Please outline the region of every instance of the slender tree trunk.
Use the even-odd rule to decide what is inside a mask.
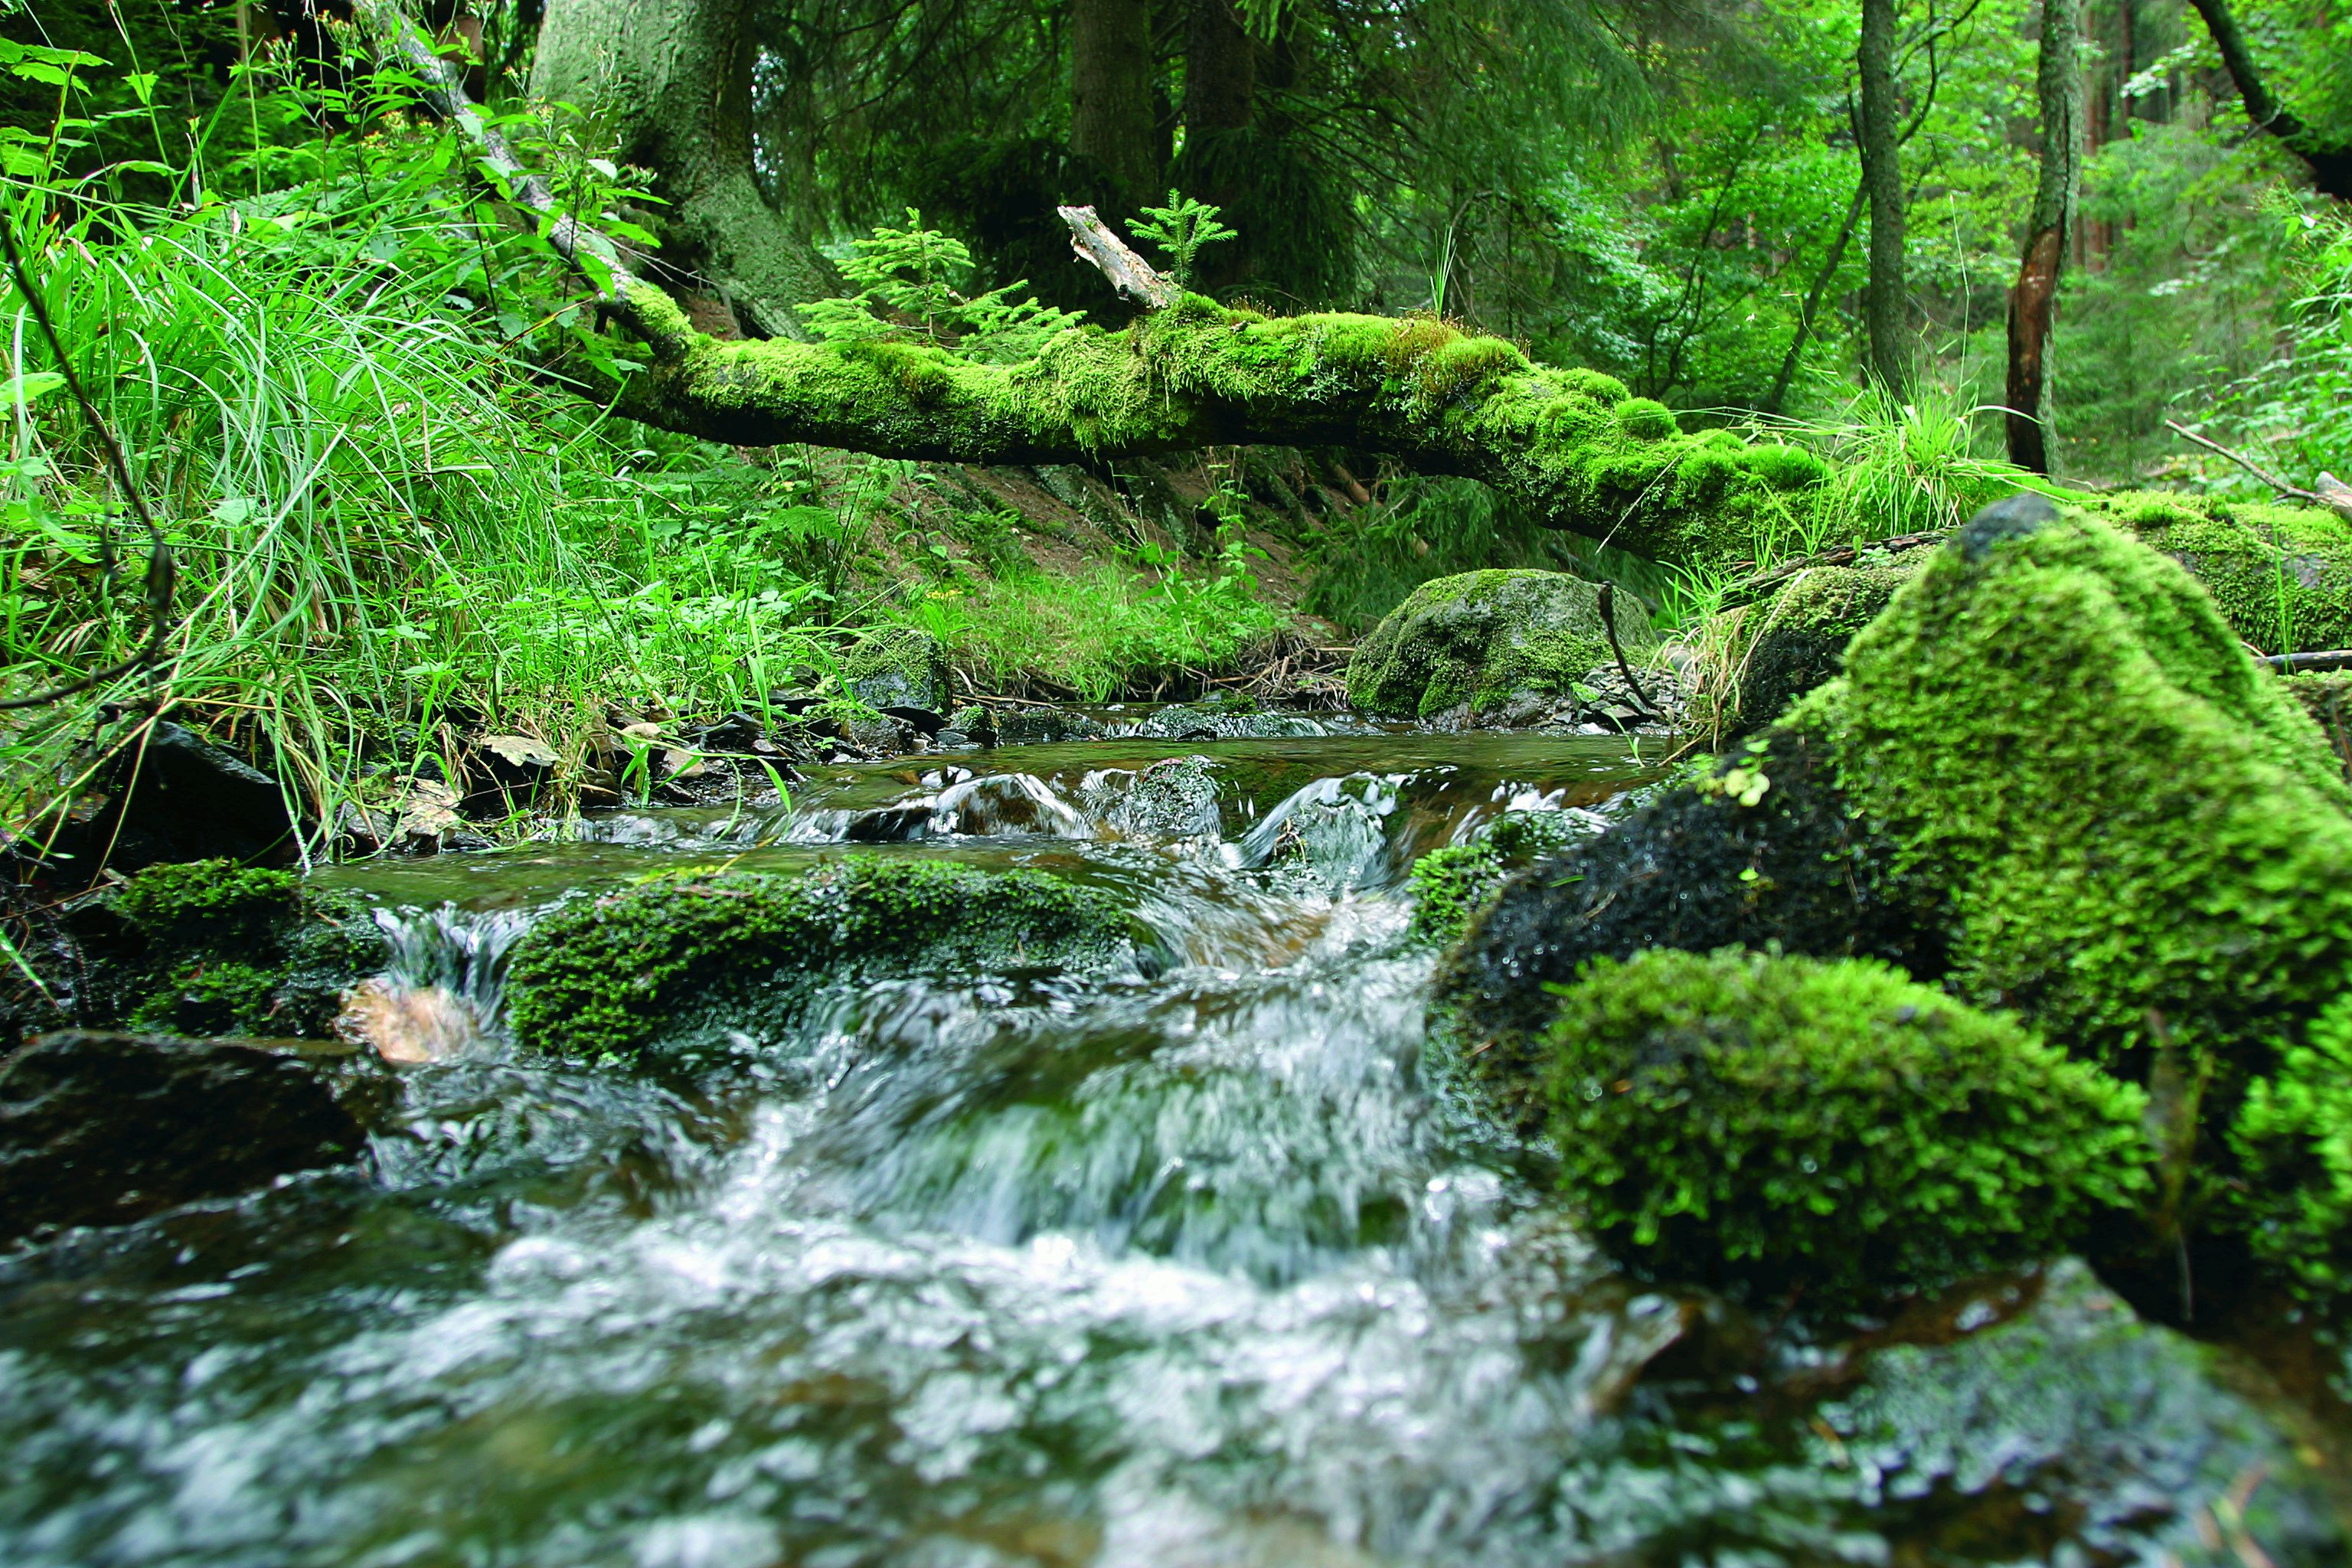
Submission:
[[[2049,473],[2046,353],[2053,321],[2054,300],[2074,223],[2079,180],[2081,98],[2078,0],[2044,0],[2037,83],[2041,125],[2041,173],[2018,279],[2011,294],[2008,323],[2007,430],[2011,461],[2035,473]]]
[[[755,177],[752,156],[751,80],[756,50],[749,26],[751,0],[548,0],[532,74],[531,95],[588,109],[617,141],[619,160],[655,171],[665,201],[663,266],[689,275],[727,301],[740,325],[761,334],[799,337],[803,331],[791,306],[831,293],[834,276],[804,228],[770,202]]]
[[[1162,193],[1154,189],[1161,172],[1154,152],[1157,138],[1150,0],[1072,0],[1070,17],[1072,71],[1071,151],[1105,167],[1126,186],[1129,199],[1151,200]]]
[[[1842,227],[1810,286],[1801,309],[1800,319],[1770,389],[1761,406],[1763,413],[1780,413],[1829,287],[1839,269],[1859,225],[1866,196],[1866,187],[1858,184]]]
[[[1910,353],[1905,226],[1905,201],[1900,165],[1901,132],[1895,72],[1896,0],[1864,0],[1858,61],[1860,79],[1860,153],[1870,213],[1869,270],[1865,303],[1871,373],[1891,395],[1900,398],[1907,387]]]
[[[2225,0],[2189,0],[2204,22],[2242,98],[2246,113],[2256,128],[2273,134],[2305,163],[2319,191],[2340,200],[2352,200],[2352,143],[2323,141],[2273,95]]]

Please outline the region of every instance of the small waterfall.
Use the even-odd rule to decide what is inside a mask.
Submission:
[[[1029,773],[1014,773],[973,777],[958,769],[925,781],[929,789],[877,808],[814,810],[795,819],[784,841],[806,844],[906,842],[930,838],[1041,837],[1086,840],[1100,836],[1084,813],[1064,799],[1048,782]]]
[[[1386,822],[1401,803],[1398,780],[1381,775],[1360,773],[1316,779],[1278,803],[1236,846],[1240,865],[1253,869],[1295,864],[1334,892],[1387,885],[1402,875],[1398,853],[1391,843]]]
[[[375,919],[385,934],[391,955],[384,972],[360,985],[346,1004],[339,1026],[343,1033],[373,1047],[388,1060],[410,1063],[444,1060],[464,1054],[499,1035],[506,959],[513,943],[529,925],[528,916],[513,910],[466,911],[446,904],[432,911],[377,910]]]

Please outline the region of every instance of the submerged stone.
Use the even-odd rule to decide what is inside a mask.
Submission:
[[[849,856],[798,877],[747,872],[689,871],[656,879],[556,911],[532,927],[515,947],[507,983],[512,1027],[524,1045],[574,1057],[633,1057],[666,1031],[688,1029],[719,1016],[751,1027],[797,1008],[822,981],[869,978],[945,965],[997,969],[1109,961],[1129,950],[1127,916],[1108,894],[1028,870],[992,872],[947,862]]]
[[[1979,1012],[1871,960],[1822,961],[1727,949],[1708,955],[1658,950],[1624,963],[1597,960],[1564,994],[1549,1033],[1550,1132],[1561,1153],[1560,1189],[1587,1228],[1611,1252],[1649,1276],[1766,1294],[1796,1292],[1814,1307],[1864,1305],[2009,1264],[2033,1262],[2071,1247],[2100,1212],[2124,1205],[2147,1189],[2142,1092],[2045,1046],[2011,1018]]]
[[[41,1037],[0,1063],[0,1244],[49,1226],[120,1224],[195,1200],[247,1192],[285,1174],[348,1163],[364,1147],[365,1133],[308,1059],[250,1043],[63,1030]]]
[[[1528,700],[1568,695],[1587,672],[1612,658],[1595,584],[1555,572],[1491,570],[1426,581],[1364,639],[1350,660],[1347,678],[1350,701],[1367,711],[1422,719],[1466,702],[1478,713]],[[1620,607],[1616,630],[1626,648],[1645,647],[1655,639],[1641,616]]]

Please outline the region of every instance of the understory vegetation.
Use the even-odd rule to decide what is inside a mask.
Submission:
[[[2235,87],[2190,16],[2145,0],[2126,9],[2127,49],[2084,67],[2095,116],[2053,347],[2057,480],[2021,476],[2000,450],[2000,307],[2032,159],[2020,147],[2037,11],[2017,0],[1906,20],[1910,289],[1917,331],[1903,387],[1861,375],[1865,220],[1847,214],[1846,13],[1801,5],[1696,19],[1640,55],[1564,13],[1406,8],[1432,74],[1407,87],[1344,9],[1241,6],[1234,33],[1161,31],[1177,110],[1206,118],[1171,159],[1116,153],[1044,86],[1060,47],[1000,5],[936,5],[967,63],[951,135],[912,20],[777,8],[762,47],[802,74],[755,94],[751,132],[777,240],[827,291],[778,304],[630,105],[562,102],[562,58],[534,61],[536,10],[435,8],[495,131],[545,188],[538,209],[379,34],[380,5],[312,37],[159,5],[16,7],[1,22],[6,220],[51,316],[63,363],[18,284],[5,284],[6,529],[0,570],[0,679],[11,699],[71,690],[0,715],[0,823],[47,841],[84,792],[129,778],[158,721],[193,721],[281,782],[308,860],[335,854],[331,825],[487,730],[537,738],[572,768],[614,726],[750,710],[824,686],[839,651],[864,627],[904,624],[940,639],[960,690],[1095,700],[1191,690],[1304,646],[1348,647],[1430,579],[1474,569],[1533,568],[1609,577],[1664,631],[1701,627],[1759,573],[1850,542],[1943,530],[2023,482],[2079,493],[2149,481],[2252,499],[2269,487],[2163,425],[2181,414],[2302,483],[2347,462],[2352,232],[2338,205],[2294,186],[2288,153],[2229,123]],[[921,363],[1020,367],[1058,335],[1118,329],[1129,311],[1062,254],[1054,201],[1093,199],[1187,287],[1243,310],[1234,330],[1323,307],[1371,310],[1430,353],[1391,371],[1428,411],[1529,361],[1629,394],[1617,420],[1676,454],[1624,509],[1700,488],[1677,432],[1730,431],[1759,474],[1785,448],[1801,502],[1760,490],[1736,552],[1661,563],[1575,534],[1476,480],[1405,472],[1373,451],[1304,450],[1285,477],[1242,457],[1072,469],[1015,495],[945,464],[696,440],[618,416],[648,357],[548,240],[574,219],[659,262],[698,328],[801,332],[919,380]],[[2256,12],[2279,81],[2322,131],[2343,96],[2322,51],[2268,9]],[[157,601],[142,518],[110,469],[110,434],[171,557],[171,596]],[[1220,110],[1205,73],[1215,47],[1263,58]],[[1385,126],[1350,107],[1373,86],[1401,96]],[[1513,87],[1488,101],[1465,86],[1502,67]]]

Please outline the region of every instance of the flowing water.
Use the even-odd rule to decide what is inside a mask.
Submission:
[[[1504,810],[1562,810],[1594,832],[1643,770],[1618,742],[1403,734],[1236,742],[1112,740],[830,772],[801,787],[792,810],[646,811],[561,843],[334,873],[380,899],[400,986],[440,988],[456,1054],[402,1074],[404,1104],[363,1165],[0,1260],[0,1563],[740,1568],[1879,1563],[2297,1563],[2344,1561],[2339,1505],[2319,1448],[2242,1367],[2134,1318],[2075,1265],[1986,1289],[1919,1342],[1854,1354],[1619,1276],[1543,1203],[1543,1158],[1486,1131],[1423,1054],[1431,953],[1405,940],[1409,860]],[[654,1050],[638,1072],[536,1060],[499,1037],[500,967],[513,937],[554,900],[685,862],[791,868],[851,847],[1043,869],[1114,890],[1133,914],[1135,958],[1103,971],[919,975],[824,995],[787,1034],[687,1067]]]

